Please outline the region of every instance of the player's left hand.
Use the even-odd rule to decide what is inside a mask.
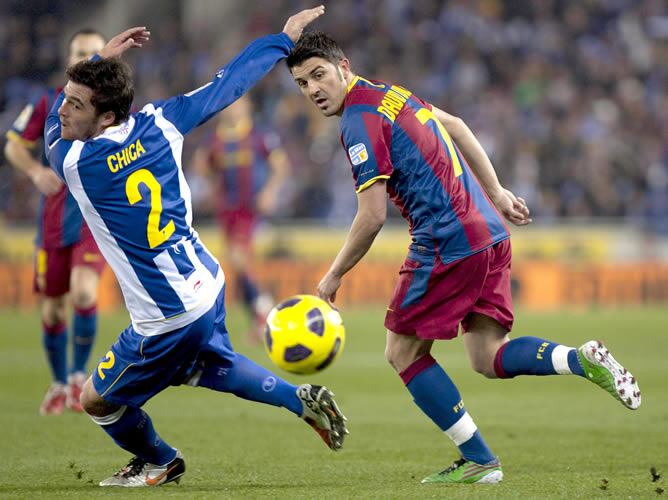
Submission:
[[[509,190],[504,188],[501,191],[498,196],[492,198],[492,200],[499,211],[508,221],[515,225],[520,226],[526,225],[532,222],[529,209],[524,199],[516,196]]]
[[[118,57],[131,48],[141,48],[144,42],[148,41],[150,36],[150,31],[147,31],[146,27],[133,27],[122,32],[111,39],[100,52],[99,55],[104,58]]]
[[[327,301],[331,304],[335,303],[337,291],[341,285],[341,278],[332,274],[328,272],[322,279],[319,284],[317,288],[317,292],[319,297]]]

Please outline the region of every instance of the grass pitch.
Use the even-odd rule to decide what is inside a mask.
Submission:
[[[284,376],[294,384],[310,381],[331,386],[349,422],[350,432],[343,452],[329,452],[309,427],[284,410],[244,401],[229,395],[188,387],[170,388],[145,405],[162,437],[185,454],[187,471],[181,484],[137,491],[99,488],[96,483],[124,465],[130,457],[85,416],[67,413],[60,417],[39,417],[37,409],[50,379],[41,347],[38,313],[0,312],[0,393],[3,407],[0,413],[0,497],[25,498],[179,497],[198,498],[530,498],[657,497],[667,488],[668,460],[668,361],[668,310],[663,309],[517,314],[515,335],[533,335],[576,346],[591,338],[603,339],[616,357],[638,377],[644,402],[637,412],[627,410],[596,386],[576,377],[523,377],[504,381],[483,379],[468,367],[461,340],[438,343],[434,354],[460,388],[468,410],[492,448],[502,460],[506,479],[500,485],[460,486],[419,485],[419,479],[450,464],[457,457],[454,445],[416,408],[400,380],[383,360],[384,335],[381,309],[342,310],[347,329],[347,342],[341,358],[324,373],[309,377]],[[102,315],[94,359],[101,357],[127,322],[126,314]],[[271,366],[262,348],[245,346],[239,335],[248,326],[242,314],[232,309],[228,323],[238,350],[264,365]],[[651,469],[655,467],[662,477],[653,483]]]

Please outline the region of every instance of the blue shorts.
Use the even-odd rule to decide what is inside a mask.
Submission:
[[[234,363],[235,353],[230,342],[225,323],[226,314],[224,300],[225,289],[223,287],[214,305],[208,312],[189,325],[167,333],[148,337],[138,334],[131,325],[121,333],[118,339],[97,366],[92,375],[93,384],[98,394],[106,401],[112,404],[140,407],[152,397],[171,385],[180,385],[186,381],[202,361],[208,360],[225,365]]]

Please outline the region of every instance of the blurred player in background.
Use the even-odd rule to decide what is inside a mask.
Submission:
[[[79,399],[87,371],[87,364],[94,342],[97,324],[97,290],[99,277],[104,267],[104,261],[74,199],[58,176],[50,169],[43,152],[37,159],[35,155],[35,146],[43,136],[46,116],[62,88],[51,88],[23,110],[8,133],[5,154],[11,164],[29,176],[41,194],[36,242],[34,290],[41,295],[41,314],[44,344],[53,379],[40,407],[41,415],[57,415],[62,413],[65,407],[78,412],[83,411]],[[69,44],[68,67],[88,58],[105,47],[105,38],[98,32],[91,29],[77,31],[71,38]],[[67,303],[68,291],[73,306],[72,337],[72,362],[68,369],[67,356]]]
[[[93,60],[81,62],[67,70],[69,80],[48,116],[45,136],[49,162],[70,188],[94,236],[119,281],[131,321],[85,383],[81,401],[86,412],[121,447],[135,455],[128,465],[99,485],[129,487],[153,486],[179,480],[186,470],[182,454],[159,438],[149,417],[141,408],[147,400],[171,385],[185,384],[231,393],[243,398],[285,408],[309,423],[332,450],[341,449],[346,431],[345,419],[336,406],[330,391],[320,386],[290,384],[233,350],[225,324],[225,277],[221,268],[192,227],[191,193],[183,174],[181,153],[185,134],[236,100],[291,51],[304,26],[324,13],[323,6],[301,12],[288,19],[282,34],[265,36],[254,41],[213,77],[212,81],[189,93],[146,105],[139,113],[129,114],[134,92],[129,67],[115,57],[132,47],[141,47],[150,34],[143,27],[133,28],[113,38]]]
[[[214,198],[217,219],[225,238],[225,260],[235,272],[237,288],[254,324],[248,334],[248,340],[254,343],[260,343],[266,317],[273,305],[273,299],[265,292],[261,292],[251,274],[249,267],[253,254],[253,232],[260,216],[269,215],[276,209],[279,190],[288,174],[287,156],[281,146],[279,135],[274,131],[264,129],[254,123],[251,98],[244,96],[220,113],[216,129],[206,143],[195,152],[194,160],[196,170],[202,175],[215,174],[218,179],[215,189],[210,191]]]
[[[510,281],[511,250],[509,234],[502,217],[519,226],[531,223],[525,202],[502,187],[484,150],[463,121],[430,105],[402,87],[356,76],[338,44],[323,32],[305,33],[286,61],[301,92],[326,116],[341,116],[341,140],[351,163],[359,207],[344,245],[318,286],[319,296],[333,302],[344,275],[365,255],[385,222],[387,194],[410,224],[412,241],[384,321],[387,329],[386,358],[400,375],[416,404],[458,447],[462,457],[444,470],[424,478],[422,483],[497,483],[503,479],[501,464],[484,441],[451,379],[430,354],[433,340],[456,338],[460,323],[472,368],[490,378],[506,378],[518,375],[574,374],[591,379],[631,410],[640,406],[640,392],[633,376],[615,361],[603,345],[593,340],[576,349],[535,337],[508,338],[513,321]]]

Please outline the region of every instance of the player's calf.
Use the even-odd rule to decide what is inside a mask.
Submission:
[[[337,451],[342,448],[345,435],[349,433],[346,427],[346,417],[342,414],[333,398],[334,394],[324,386],[313,385],[309,384],[302,384],[297,389],[297,395],[301,401],[303,406],[303,412],[301,418],[305,420],[320,436],[330,449]]]

